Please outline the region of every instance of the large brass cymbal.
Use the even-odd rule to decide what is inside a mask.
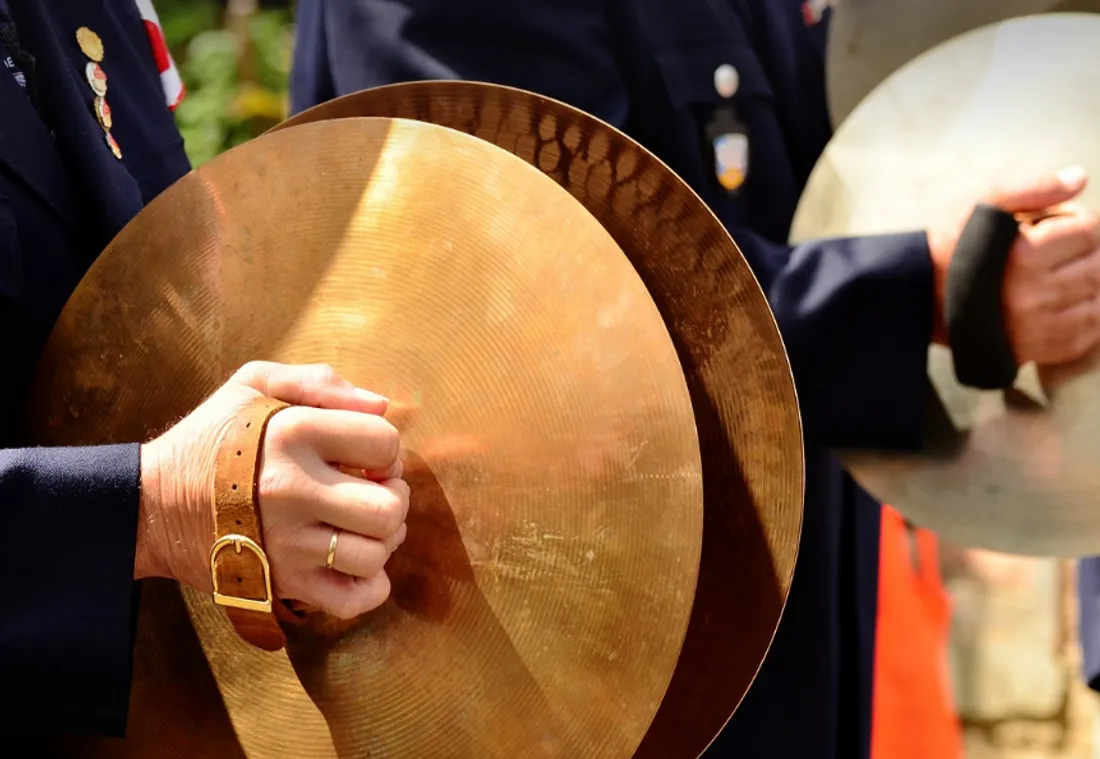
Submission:
[[[418,119],[472,134],[505,148],[545,172],[573,195],[604,225],[638,270],[667,322],[688,375],[702,447],[706,517],[701,567],[695,606],[680,662],[664,701],[635,759],[692,759],[700,754],[728,720],[748,688],[770,644],[788,592],[800,535],[804,476],[801,428],[789,365],[767,303],[748,266],[722,226],[690,188],[653,155],[616,129],[563,103],[520,90],[474,82],[449,81],[396,84],[345,96],[301,113],[276,129],[319,120],[371,115]]]
[[[258,139],[210,162],[169,188],[120,233],[91,269],[65,308],[45,351],[31,404],[32,442],[61,445],[147,439],[196,405],[239,365],[251,359],[330,363],[352,382],[387,393],[399,404],[412,498],[408,539],[389,563],[394,597],[351,628],[316,623],[292,628],[289,656],[248,648],[206,596],[187,592],[187,608],[213,674],[204,671],[180,600],[153,589],[140,637],[129,740],[120,745],[91,744],[83,752],[115,756],[384,757],[406,758],[630,757],[641,740],[672,677],[690,616],[702,543],[703,497],[699,444],[682,368],[660,314],[626,257],[597,221],[556,184],[504,150],[453,130],[408,120],[356,119],[302,126]]]
[[[1100,0],[921,0],[837,0],[830,23],[827,59],[827,79],[829,110],[834,125],[840,125],[864,97],[901,66],[924,52],[954,37],[986,25],[1011,18],[1047,12],[1100,12]]]
[[[915,59],[886,80],[841,126],[810,178],[793,225],[792,240],[885,233],[924,228],[957,217],[995,186],[1025,181],[1076,163],[1086,167],[1094,179],[1080,202],[1100,209],[1100,152],[1093,131],[1100,118],[1100,69],[1095,65],[1100,43],[1100,14],[1050,14],[1006,21],[961,36]],[[957,385],[948,350],[932,349],[928,372],[943,410],[933,419],[924,453],[915,457],[869,452],[847,452],[846,462],[856,477],[871,493],[902,510],[913,521],[960,543],[1015,553],[1072,557],[1100,553],[1100,402],[1096,357],[1078,366],[1039,370],[1024,366],[1017,383],[1018,393],[976,392]]]

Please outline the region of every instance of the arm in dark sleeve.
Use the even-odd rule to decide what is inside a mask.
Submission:
[[[0,732],[75,731],[122,736],[128,711],[136,605],[136,585],[133,579],[139,499],[139,446],[135,444],[103,447],[0,450],[0,670],[4,694],[0,716]]]
[[[730,230],[765,289],[787,348],[796,383],[808,442],[821,446],[913,449],[919,446],[928,388],[926,376],[927,353],[932,334],[933,272],[925,232],[860,238],[823,240],[792,247],[772,243],[743,227],[731,226]]]

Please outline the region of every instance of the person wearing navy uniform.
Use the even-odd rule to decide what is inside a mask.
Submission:
[[[946,342],[943,320],[944,284],[959,232],[972,209],[959,209],[959,225],[881,237],[819,241],[791,248],[785,240],[803,186],[831,135],[824,84],[824,56],[830,8],[820,0],[463,0],[298,0],[298,40],[292,77],[292,110],[371,87],[412,80],[469,79],[518,87],[572,104],[618,127],[655,153],[696,190],[727,226],[767,293],[789,351],[804,417],[807,481],[802,544],[788,602],[771,650],[743,703],[706,756],[860,759],[868,756],[881,507],[857,486],[827,451],[840,445],[909,450],[919,446],[927,388],[925,366],[930,341]],[[1003,317],[1016,359],[1055,363],[1072,358],[1097,343],[1096,219],[1081,213],[1063,226],[1025,230],[1012,250],[1003,288]],[[1087,182],[1082,171],[1070,170],[988,198],[1010,213],[1043,208],[1075,197]],[[1056,275],[1039,274],[1072,261]]]
[[[128,221],[190,167],[166,97],[164,53],[147,32],[152,5],[143,0],[0,0],[0,385],[0,683],[0,733],[124,733],[128,708],[138,579],[166,576],[208,591],[212,586],[208,559],[214,532],[209,475],[218,444],[240,409],[265,396],[294,405],[271,417],[266,434],[258,504],[277,597],[298,599],[339,616],[352,617],[383,602],[390,589],[380,562],[403,541],[409,489],[400,478],[397,431],[382,418],[387,400],[351,385],[326,367],[253,363],[241,368],[199,408],[158,439],[98,447],[20,448],[20,414],[35,365],[57,316],[88,267]],[[373,481],[329,472],[333,460],[380,475]],[[270,531],[272,524],[302,539],[293,546]]]

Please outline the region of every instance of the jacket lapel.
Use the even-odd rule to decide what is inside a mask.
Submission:
[[[0,131],[0,163],[8,168],[60,215],[63,220],[75,227],[79,226],[77,208],[70,181],[59,152],[47,128],[39,117],[26,94],[11,74],[0,66]],[[8,55],[0,46],[0,55]]]

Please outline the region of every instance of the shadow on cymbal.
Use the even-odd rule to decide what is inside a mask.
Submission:
[[[412,494],[408,519],[408,537],[386,566],[392,582],[392,596],[381,608],[348,623],[309,613],[300,623],[288,625],[290,659],[302,683],[328,723],[340,759],[367,757],[437,758],[468,757],[503,759],[518,756],[580,756],[584,753],[570,741],[568,728],[558,718],[478,585],[457,522],[442,487],[423,460],[409,452],[404,475]]]

